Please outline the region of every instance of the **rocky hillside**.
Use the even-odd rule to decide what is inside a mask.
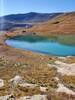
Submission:
[[[9,31],[10,30],[14,30],[16,28],[29,28],[33,26],[32,24],[26,24],[18,23],[6,22],[2,23],[1,21],[0,26],[0,30]]]
[[[51,33],[62,34],[60,33],[64,34],[64,33],[68,34],[72,34],[73,33],[74,35],[75,31],[75,12],[70,12],[72,13],[66,13],[56,17],[54,19],[50,20],[47,22],[45,22],[41,24],[35,26],[27,30],[29,32],[33,32],[42,33],[46,34],[44,33],[49,34]]]
[[[41,13],[29,12],[31,13],[21,14],[15,14],[9,15],[2,17],[5,19],[3,20],[9,21],[16,22],[20,23],[18,22],[22,23],[22,22],[24,23],[28,22],[26,23],[30,22],[28,23],[32,22],[30,23],[35,22],[43,22],[53,18],[63,13]]]
[[[40,22],[45,22],[56,17],[56,16],[61,15],[62,13],[35,13],[35,12],[26,13],[26,14],[12,14],[12,15],[7,15],[7,16],[4,16],[0,18],[0,30],[9,30],[13,28],[20,27],[22,28],[23,27],[23,28],[29,28],[31,26],[31,24],[33,24],[33,23],[40,23]],[[30,23],[32,23],[30,24]]]

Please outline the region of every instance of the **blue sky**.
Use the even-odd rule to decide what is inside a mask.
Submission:
[[[64,12],[75,11],[75,0],[0,0],[0,16],[5,15],[12,14],[21,13],[36,12],[43,12],[41,13],[45,12],[44,13],[50,12],[48,13],[57,12]]]

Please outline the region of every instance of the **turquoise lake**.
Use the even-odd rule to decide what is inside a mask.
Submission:
[[[10,46],[16,48],[24,50],[27,50],[39,53],[48,54],[46,55],[61,56],[75,56],[75,35],[64,35],[60,36],[62,35],[58,36],[54,36],[48,37],[48,38],[36,35],[27,35],[25,36],[16,36],[12,38],[6,40],[5,43]]]

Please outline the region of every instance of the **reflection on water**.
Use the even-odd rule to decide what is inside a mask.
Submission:
[[[42,53],[50,55],[61,56],[75,56],[75,35],[66,35],[60,36],[62,35],[58,36],[53,36],[46,38],[48,37],[44,37],[36,35],[28,35],[24,36],[16,36],[12,38],[5,41],[6,43],[7,44],[13,47],[25,50],[30,50],[36,52]]]

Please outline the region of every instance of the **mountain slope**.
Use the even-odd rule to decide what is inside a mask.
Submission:
[[[53,19],[48,21],[49,22],[45,22],[41,24],[35,26],[27,30],[29,32],[36,32],[44,34],[46,33],[47,34],[53,33],[60,34],[60,33],[65,34],[65,33],[68,34],[73,34],[71,33],[75,34],[75,12],[70,12],[72,13],[66,13],[62,15],[58,16]]]
[[[12,15],[7,15],[7,16],[4,16],[0,18],[0,30],[2,29],[2,30],[8,30],[12,28],[16,28],[16,27],[22,27],[22,26],[24,27],[27,28],[27,26],[28,26],[28,29],[31,26],[30,24],[34,24],[34,23],[36,24],[41,22],[45,22],[48,21],[49,19],[55,18],[57,16],[61,15],[62,13],[35,13],[35,12],[26,13],[26,14],[12,14]],[[2,24],[3,24],[3,27],[1,27]],[[27,23],[27,26],[26,26]],[[17,24],[15,25],[15,24]],[[23,25],[22,25],[23,24]],[[24,24],[25,24],[25,25]],[[29,24],[29,25],[28,25]]]
[[[15,14],[4,16],[3,19],[7,21],[15,22],[19,22],[23,23],[21,22],[25,23],[29,23],[32,22],[30,23],[37,22],[41,22],[48,21],[48,20],[53,18],[63,13],[41,13],[29,12],[31,13],[21,14]]]
[[[2,23],[0,23],[0,30],[8,30],[6,31],[11,30],[12,30],[16,28],[20,28],[18,27],[23,28],[29,28],[33,26],[34,25],[28,24],[24,24],[20,23],[22,24],[18,23],[6,22]]]

